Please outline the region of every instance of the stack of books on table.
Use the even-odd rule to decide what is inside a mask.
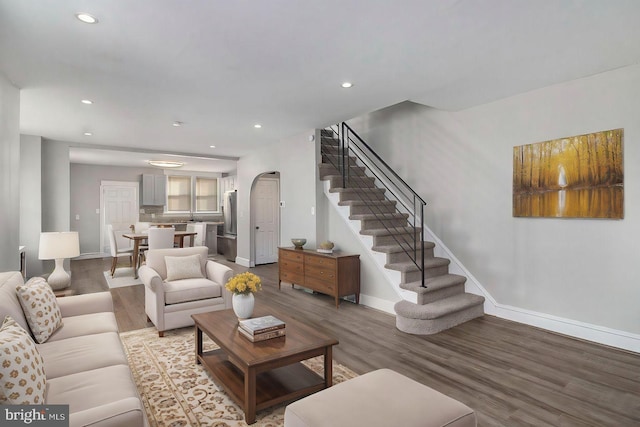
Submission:
[[[251,341],[256,342],[263,341],[268,339],[280,337],[285,335],[285,323],[272,315],[249,319],[239,320],[238,332]]]

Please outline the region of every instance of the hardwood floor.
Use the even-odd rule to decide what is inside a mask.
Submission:
[[[430,336],[416,336],[403,333],[395,328],[395,318],[389,314],[345,301],[336,310],[332,298],[283,285],[280,292],[277,285],[278,275],[277,263],[250,269],[263,279],[263,289],[256,297],[257,304],[281,308],[300,321],[311,322],[335,335],[341,343],[333,349],[334,359],[360,374],[383,367],[393,369],[464,403],[476,411],[480,426],[640,426],[640,355],[566,337],[528,326],[486,315],[444,332]],[[142,285],[111,290],[119,326],[124,331],[148,327],[144,310],[144,290]],[[79,293],[108,289],[102,271],[108,270],[110,259],[72,261],[72,287]],[[222,260],[239,273],[248,269]],[[391,409],[393,396],[389,396]]]

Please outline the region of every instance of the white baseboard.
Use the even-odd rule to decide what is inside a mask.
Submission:
[[[235,259],[235,263],[245,267],[253,267],[256,265],[251,265],[251,261],[249,259],[237,256]]]
[[[360,294],[360,304],[369,307],[388,313],[394,316],[396,315],[394,308],[395,302],[363,294]]]

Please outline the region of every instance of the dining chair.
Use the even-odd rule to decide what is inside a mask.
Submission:
[[[157,249],[170,248],[174,247],[175,228],[149,228],[148,233],[148,244],[149,250]]]
[[[130,262],[130,266],[133,267],[133,249],[129,248],[125,249],[118,249],[116,236],[112,224],[108,224],[108,232],[110,247],[110,251],[112,259],[111,272],[112,277],[114,276],[118,258],[125,256],[129,257]]]
[[[138,221],[135,224],[134,232],[139,234],[143,233],[147,233],[151,226],[151,222],[143,222]],[[139,268],[145,260],[145,253],[149,248],[147,244],[139,244],[138,263]]]

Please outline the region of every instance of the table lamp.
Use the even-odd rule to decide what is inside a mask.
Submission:
[[[65,258],[70,258],[80,256],[78,232],[44,232],[40,234],[39,255],[39,259],[44,260],[55,259],[55,267],[53,271],[49,276],[47,280],[53,290],[59,290],[68,287],[70,283],[70,276],[64,269],[63,263]]]

